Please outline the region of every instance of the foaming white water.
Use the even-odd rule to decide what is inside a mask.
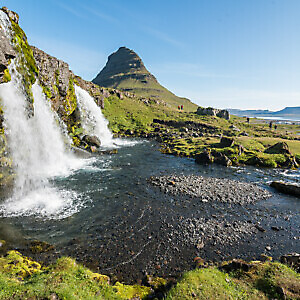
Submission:
[[[82,125],[88,134],[97,136],[100,140],[103,147],[110,147],[114,146],[113,140],[113,136],[108,127],[108,122],[103,115],[101,111],[100,107],[98,107],[93,98],[89,94],[88,92],[76,85],[75,86],[75,90],[80,110],[81,117],[82,121]]]
[[[50,103],[45,97],[40,86],[36,83],[32,88],[34,99],[34,116],[29,118],[26,96],[22,93],[20,78],[12,62],[10,70],[13,80],[8,83],[0,85],[0,97],[3,105],[5,130],[8,138],[8,143],[13,160],[14,168],[16,176],[13,196],[0,205],[0,214],[4,216],[30,215],[54,217],[60,218],[76,211],[79,205],[77,204],[78,196],[73,192],[57,190],[47,179],[54,176],[67,176],[75,168],[81,167],[84,163],[83,160],[78,160],[66,151],[62,134],[55,119],[55,115],[51,110]]]
[[[14,197],[5,203],[0,205],[0,212],[3,216],[7,217],[30,216],[34,216],[38,218],[51,219],[62,219],[73,215],[85,206],[88,199],[85,197],[84,199],[74,191],[70,190],[59,190],[51,186],[46,186],[33,190],[29,193],[19,198]]]

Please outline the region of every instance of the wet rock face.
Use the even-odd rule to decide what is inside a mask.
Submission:
[[[226,119],[227,120],[231,119],[230,118],[230,113],[226,110],[222,110],[209,107],[207,108],[198,107],[197,112],[195,112],[199,115],[203,115],[214,116]]]
[[[33,46],[31,46],[35,60],[37,64],[39,71],[39,76],[38,78],[41,84],[47,89],[48,93],[48,97],[52,99],[52,104],[55,110],[62,115],[61,109],[60,108],[63,104],[65,98],[67,94],[69,87],[69,81],[72,74],[69,68],[68,64],[56,58],[49,55],[43,51]]]
[[[4,72],[7,68],[9,64],[9,60],[15,58],[16,56],[15,50],[13,48],[10,42],[10,41],[5,34],[4,29],[3,29],[0,24],[0,83],[4,82],[4,80],[3,75],[4,77]],[[6,12],[3,8],[2,11]]]
[[[147,82],[147,80],[156,78],[148,72],[143,63],[141,59],[134,51],[129,49],[125,47],[120,47],[117,51],[109,56],[106,66],[104,68],[97,76],[93,81],[94,83],[104,87],[116,87],[121,79],[124,80],[126,77]]]

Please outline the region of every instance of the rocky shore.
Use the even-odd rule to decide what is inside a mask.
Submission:
[[[202,200],[202,202],[209,202],[216,201],[226,203],[237,203],[241,205],[251,203],[271,197],[271,194],[267,191],[253,184],[226,179],[222,179],[190,175],[187,176],[183,175],[178,176],[176,175],[169,175],[167,176],[152,176],[149,180],[153,185],[157,186],[165,193],[170,193],[176,195],[185,195],[198,198]]]

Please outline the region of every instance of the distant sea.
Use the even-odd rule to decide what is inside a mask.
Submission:
[[[290,122],[300,122],[300,117],[291,117],[287,116],[285,117],[265,116],[267,117],[261,116],[258,116],[254,117],[250,117],[253,118],[268,120],[274,120]]]

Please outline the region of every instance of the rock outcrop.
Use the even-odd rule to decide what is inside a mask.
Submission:
[[[292,155],[292,153],[290,151],[288,144],[285,142],[279,142],[272,146],[271,146],[265,150],[265,153],[272,154],[283,154]]]
[[[195,112],[199,115],[205,115],[218,117],[223,118],[227,120],[231,119],[230,118],[230,113],[226,110],[217,109],[209,107],[208,108],[198,107],[197,112]]]
[[[70,123],[68,121],[69,116],[73,117],[73,123],[80,120],[78,112],[77,103],[73,85],[74,83],[73,79],[73,75],[69,68],[68,64],[56,58],[49,55],[43,51],[31,45],[33,51],[33,55],[38,67],[39,73],[38,78],[44,92],[51,101],[52,107],[66,123]]]

